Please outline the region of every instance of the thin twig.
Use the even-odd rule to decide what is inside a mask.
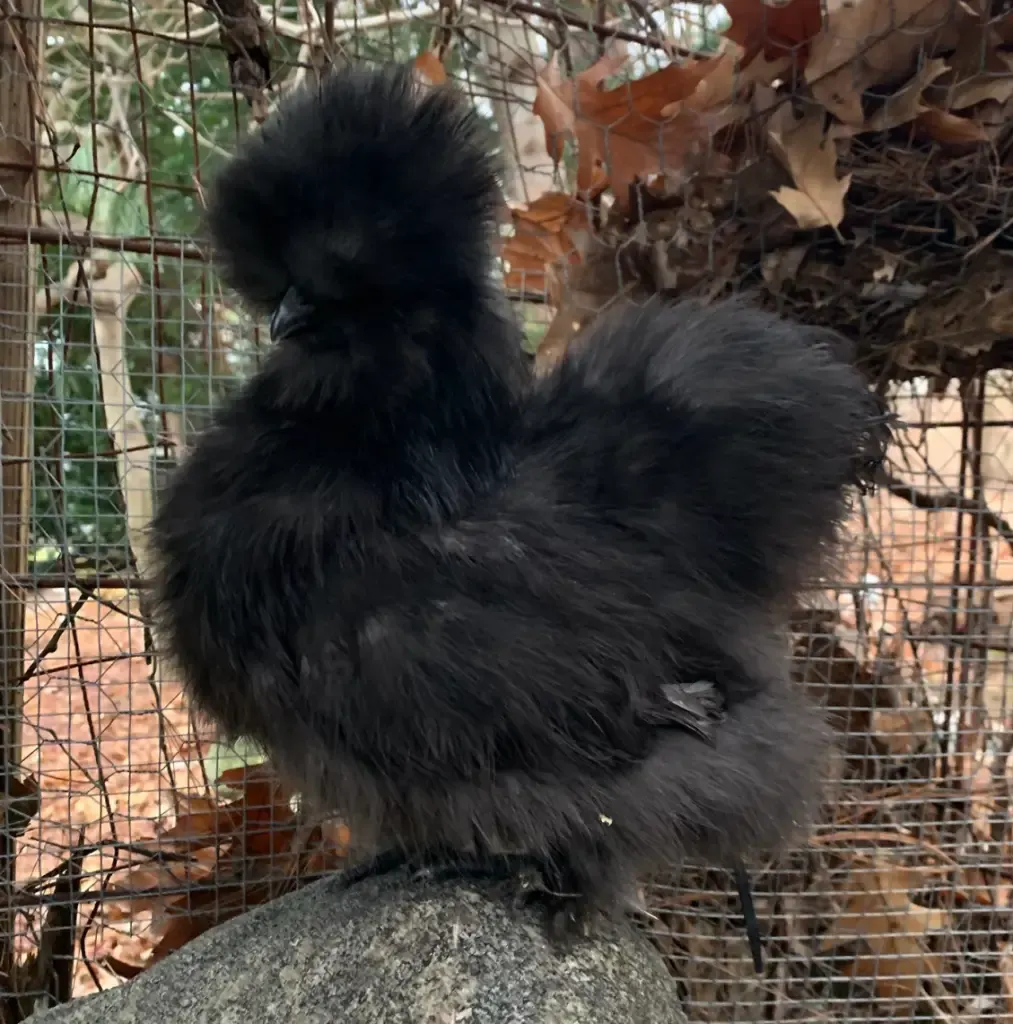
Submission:
[[[1013,526],[983,503],[950,490],[931,492],[922,490],[895,477],[888,475],[880,482],[891,494],[908,502],[914,507],[926,511],[940,511],[951,510],[978,515],[986,525],[1002,537],[1013,551]]]
[[[553,23],[570,26],[593,34],[600,38],[622,40],[639,44],[649,48],[662,49],[671,54],[685,58],[699,58],[711,56],[686,47],[678,46],[666,41],[599,23],[595,21],[521,0],[480,0],[480,2],[501,8],[511,13],[519,12],[542,18]]]

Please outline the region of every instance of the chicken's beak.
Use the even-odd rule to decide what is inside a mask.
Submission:
[[[272,341],[279,342],[305,331],[310,326],[315,314],[314,306],[304,298],[294,287],[289,287],[270,319],[270,332]]]

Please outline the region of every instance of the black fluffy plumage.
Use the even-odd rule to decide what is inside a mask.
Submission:
[[[539,858],[551,885],[578,896],[569,919],[622,906],[636,872],[694,856],[725,862],[788,840],[817,803],[828,739],[821,716],[789,681],[783,618],[795,595],[826,563],[853,484],[878,466],[887,437],[880,405],[842,356],[836,334],[793,324],[741,304],[621,307],[599,319],[553,374],[529,380],[515,324],[495,281],[493,251],[499,189],[482,124],[449,90],[417,91],[405,69],[341,71],[291,97],[225,168],[212,192],[206,220],[222,271],[253,308],[272,313],[279,342],[246,388],[224,408],[174,476],[152,528],[161,568],[156,593],[161,632],[181,668],[192,701],[231,734],[255,737],[310,798],[346,814],[354,835],[416,851],[516,851]]]

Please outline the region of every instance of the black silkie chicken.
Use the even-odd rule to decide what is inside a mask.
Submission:
[[[654,301],[605,314],[548,377],[530,379],[515,323],[493,275],[499,187],[481,122],[451,90],[418,91],[408,69],[341,71],[291,97],[222,171],[209,198],[207,227],[225,277],[254,310],[270,314],[276,346],[239,396],[221,410],[172,479],[152,529],[161,568],[155,592],[160,628],[195,704],[232,736],[252,736],[311,801],[343,813],[355,836],[414,855],[479,864],[504,852],[534,859],[557,903],[550,918],[559,935],[626,904],[636,874],[692,856],[725,863],[787,841],[817,804],[828,739],[822,719],[789,680],[783,618],[797,592],[825,567],[852,488],[872,478],[889,439],[881,405],[841,357],[841,338],[734,303],[707,308]]]

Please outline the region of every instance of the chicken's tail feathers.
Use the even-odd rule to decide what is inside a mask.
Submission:
[[[413,294],[443,294],[489,270],[490,243],[501,198],[489,132],[470,104],[450,86],[431,88],[419,84],[408,66],[394,65],[377,70],[358,67],[337,70],[286,95],[261,129],[246,138],[210,188],[204,226],[223,276],[254,308],[270,312],[292,284],[315,303],[353,304],[395,298],[409,303]]]
[[[651,540],[691,577],[756,596],[785,598],[823,569],[840,524],[847,517],[853,488],[866,489],[876,481],[892,433],[885,405],[849,361],[849,342],[828,329],[798,324],[738,301],[710,306],[653,299],[640,306],[625,306],[601,317],[538,388],[529,410],[529,443],[546,446],[564,484],[583,500],[599,503],[623,527]]]
[[[732,707],[716,732],[715,744],[697,744],[673,732],[664,734],[642,768],[617,787],[615,803],[629,808],[630,826],[659,862],[674,850],[687,857],[732,868],[742,858],[781,852],[799,839],[819,815],[833,752],[833,735],[823,711],[797,686],[786,681]]]

